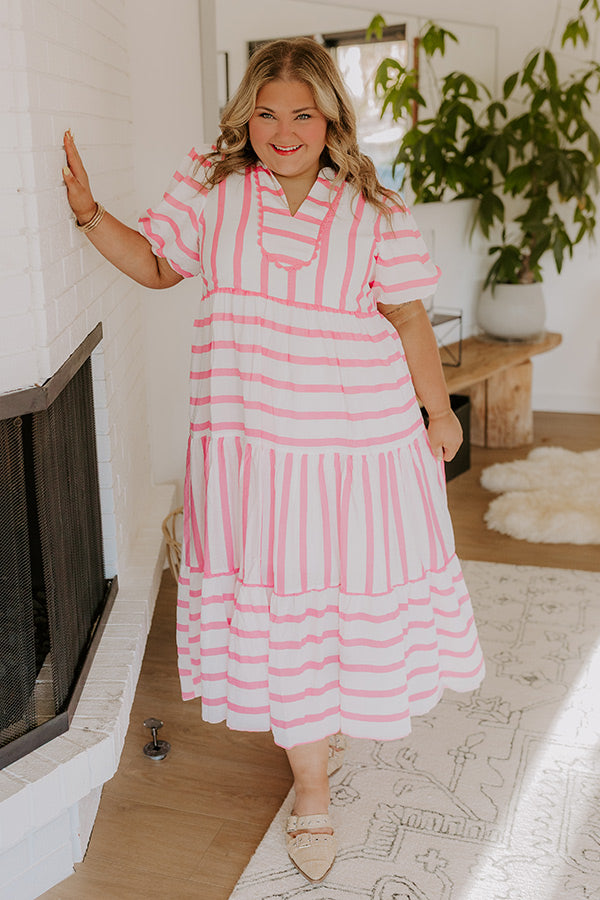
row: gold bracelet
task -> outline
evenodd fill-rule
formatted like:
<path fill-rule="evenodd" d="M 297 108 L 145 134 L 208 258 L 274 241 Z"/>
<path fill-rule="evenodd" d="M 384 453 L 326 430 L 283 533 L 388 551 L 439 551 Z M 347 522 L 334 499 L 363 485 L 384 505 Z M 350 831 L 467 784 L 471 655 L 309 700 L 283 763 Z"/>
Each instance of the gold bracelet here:
<path fill-rule="evenodd" d="M 96 212 L 90 221 L 82 225 L 76 219 L 75 224 L 78 229 L 83 232 L 86 233 L 92 230 L 98 226 L 102 220 L 106 211 L 104 207 L 98 202 L 96 202 Z"/>

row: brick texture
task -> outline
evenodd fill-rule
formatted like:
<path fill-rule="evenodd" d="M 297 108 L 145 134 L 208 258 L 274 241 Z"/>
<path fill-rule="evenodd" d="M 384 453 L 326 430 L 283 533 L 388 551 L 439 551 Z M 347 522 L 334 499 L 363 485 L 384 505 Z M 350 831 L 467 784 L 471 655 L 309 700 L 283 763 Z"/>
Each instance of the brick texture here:
<path fill-rule="evenodd" d="M 151 479 L 147 433 L 143 340 L 144 326 L 139 288 L 105 262 L 74 227 L 61 174 L 64 157 L 61 138 L 67 127 L 73 129 L 96 195 L 121 220 L 135 222 L 134 184 L 128 39 L 123 0 L 27 0 L 3 4 L 0 14 L 0 77 L 3 104 L 0 118 L 0 260 L 3 279 L 0 307 L 0 392 L 11 391 L 47 380 L 101 320 L 105 338 L 95 356 L 94 372 L 103 363 L 96 391 L 99 440 L 103 442 L 101 471 L 107 574 L 112 574 L 138 527 L 136 512 L 142 505 Z"/>
<path fill-rule="evenodd" d="M 120 586 L 116 621 L 108 625 L 98 653 L 99 679 L 91 672 L 74 722 L 69 732 L 0 773 L 0 821 L 11 821 L 10 829 L 0 828 L 0 899 L 28 900 L 66 876 L 85 848 L 93 817 L 79 839 L 77 834 L 79 806 L 115 772 L 123 742 L 162 565 L 160 521 L 173 505 L 173 494 L 152 488 L 147 419 L 142 290 L 106 262 L 74 227 L 61 174 L 64 158 L 62 135 L 71 127 L 85 162 L 96 197 L 121 220 L 135 224 L 133 129 L 125 0 L 3 0 L 0 11 L 0 394 L 43 382 L 54 373 L 101 320 L 104 338 L 92 356 L 106 576 L 119 575 Z M 132 661 L 121 651 L 118 663 L 126 675 L 107 684 L 101 660 L 126 638 L 132 645 Z M 142 560 L 146 578 L 138 586 L 129 561 L 139 556 L 140 537 L 151 540 Z"/>

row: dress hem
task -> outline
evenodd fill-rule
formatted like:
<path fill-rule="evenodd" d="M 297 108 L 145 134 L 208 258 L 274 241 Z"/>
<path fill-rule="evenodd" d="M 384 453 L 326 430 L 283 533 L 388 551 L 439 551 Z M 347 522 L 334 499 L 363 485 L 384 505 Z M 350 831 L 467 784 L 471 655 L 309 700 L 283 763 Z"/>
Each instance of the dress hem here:
<path fill-rule="evenodd" d="M 327 723 L 325 728 L 309 740 L 294 740 L 287 742 L 282 741 L 276 734 L 282 730 L 271 727 L 238 727 L 227 720 L 227 715 L 216 717 L 204 716 L 204 707 L 202 711 L 202 720 L 208 724 L 219 724 L 224 722 L 229 730 L 252 733 L 264 733 L 271 732 L 275 744 L 285 750 L 309 743 L 314 743 L 338 733 L 350 738 L 379 741 L 389 741 L 402 740 L 412 733 L 412 720 L 428 714 L 436 707 L 447 691 L 462 695 L 475 692 L 480 687 L 485 675 L 485 666 L 482 659 L 479 668 L 479 674 L 476 682 L 462 688 L 445 684 L 440 685 L 439 689 L 419 711 L 407 715 L 399 715 L 397 720 L 409 726 L 391 734 L 391 727 L 377 733 L 365 733 L 366 729 L 354 728 L 349 724 L 346 716 L 340 712 L 337 716 L 337 726 Z M 203 701 L 200 696 L 185 698 L 185 702 L 193 699 Z"/>

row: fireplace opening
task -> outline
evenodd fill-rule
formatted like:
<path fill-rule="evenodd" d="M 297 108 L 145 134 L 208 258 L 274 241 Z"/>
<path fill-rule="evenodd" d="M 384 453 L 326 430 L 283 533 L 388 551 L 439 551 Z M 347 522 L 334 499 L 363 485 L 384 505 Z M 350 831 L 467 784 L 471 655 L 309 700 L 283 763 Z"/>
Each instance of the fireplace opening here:
<path fill-rule="evenodd" d="M 116 590 L 116 579 L 105 580 L 104 572 L 91 361 L 91 352 L 102 336 L 99 325 L 46 385 L 0 396 L 0 769 L 67 730 Z"/>

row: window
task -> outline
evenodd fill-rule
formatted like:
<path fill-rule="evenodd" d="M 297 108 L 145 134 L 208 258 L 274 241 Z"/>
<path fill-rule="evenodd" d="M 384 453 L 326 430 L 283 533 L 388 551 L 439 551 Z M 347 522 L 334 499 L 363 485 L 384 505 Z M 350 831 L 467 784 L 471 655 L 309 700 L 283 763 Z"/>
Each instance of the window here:
<path fill-rule="evenodd" d="M 362 151 L 373 159 L 381 182 L 392 189 L 399 189 L 402 172 L 398 170 L 394 178 L 392 168 L 400 140 L 407 126 L 404 121 L 394 122 L 390 109 L 381 118 L 381 101 L 375 96 L 374 81 L 377 69 L 383 57 L 392 57 L 403 64 L 407 63 L 407 45 L 404 25 L 384 28 L 381 40 L 366 41 L 364 32 L 349 32 L 333 35 L 323 35 L 323 43 L 334 55 L 354 104 L 357 116 L 359 146 Z"/>

